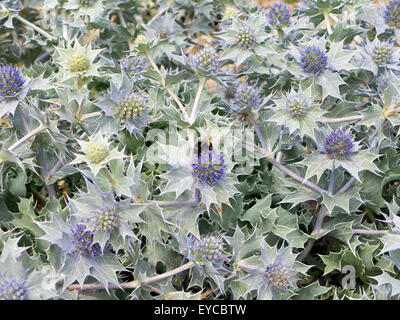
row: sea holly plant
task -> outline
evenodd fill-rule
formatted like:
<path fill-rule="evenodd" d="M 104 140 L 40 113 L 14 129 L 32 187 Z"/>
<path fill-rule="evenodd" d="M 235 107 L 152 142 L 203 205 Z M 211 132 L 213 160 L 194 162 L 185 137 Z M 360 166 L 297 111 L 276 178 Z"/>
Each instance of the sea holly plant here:
<path fill-rule="evenodd" d="M 281 99 L 274 99 L 275 106 L 273 107 L 274 115 L 269 120 L 285 126 L 289 129 L 289 133 L 292 134 L 296 131 L 302 138 L 305 135 L 315 139 L 314 129 L 318 129 L 318 124 L 315 122 L 323 116 L 324 111 L 320 109 L 320 105 L 316 102 L 309 87 L 303 91 L 300 87 L 298 91 L 292 88 L 290 92 L 284 93 Z"/>
<path fill-rule="evenodd" d="M 399 168 L 400 93 L 399 62 L 400 0 L 381 2 L 362 0 L 348 1 L 326 0 L 278 1 L 172 1 L 70 0 L 66 1 L 3 1 L 0 5 L 1 44 L 0 73 L 0 299 L 206 299 L 211 300 L 398 299 L 400 293 L 399 226 L 400 205 Z M 343 279 L 346 270 L 353 270 L 348 286 Z"/>
<path fill-rule="evenodd" d="M 321 90 L 321 96 L 324 100 L 328 95 L 341 99 L 340 86 L 345 84 L 340 74 L 340 70 L 349 71 L 356 68 L 351 62 L 354 52 L 343 48 L 344 42 L 329 42 L 329 50 L 327 47 L 327 39 L 323 37 L 321 38 L 314 38 L 310 40 L 306 40 L 299 43 L 298 46 L 291 45 L 291 54 L 298 63 L 301 69 L 294 74 L 301 79 L 308 79 L 313 85 L 318 86 L 318 90 Z"/>
<path fill-rule="evenodd" d="M 268 35 L 264 30 L 264 26 L 266 25 L 267 21 L 266 15 L 260 12 L 258 13 L 249 15 L 243 19 L 238 18 L 234 19 L 230 25 L 225 25 L 221 31 L 220 38 L 224 43 L 225 50 L 221 58 L 234 60 L 239 65 L 241 64 L 258 52 L 262 48 L 261 44 L 265 41 Z"/>

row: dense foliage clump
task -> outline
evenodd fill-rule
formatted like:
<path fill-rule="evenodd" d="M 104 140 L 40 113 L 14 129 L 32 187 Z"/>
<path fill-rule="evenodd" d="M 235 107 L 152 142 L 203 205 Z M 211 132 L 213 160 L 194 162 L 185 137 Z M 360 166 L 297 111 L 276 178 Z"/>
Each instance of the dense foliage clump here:
<path fill-rule="evenodd" d="M 43 1 L 0 1 L 0 300 L 41 299 L 211 299 L 280 300 L 297 299 L 398 299 L 400 292 L 400 151 L 400 1 L 332 0 L 277 1 L 266 8 L 255 1 L 127 0 L 51 0 Z"/>

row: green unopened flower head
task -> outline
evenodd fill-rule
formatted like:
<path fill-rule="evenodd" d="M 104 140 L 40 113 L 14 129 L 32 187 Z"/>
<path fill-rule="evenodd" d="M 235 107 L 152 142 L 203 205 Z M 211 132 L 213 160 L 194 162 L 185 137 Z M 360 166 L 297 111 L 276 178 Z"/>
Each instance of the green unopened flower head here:
<path fill-rule="evenodd" d="M 291 282 L 291 274 L 290 270 L 286 266 L 281 263 L 273 263 L 268 265 L 264 273 L 264 279 L 267 283 L 270 286 L 277 289 L 286 289 L 290 286 Z"/>
<path fill-rule="evenodd" d="M 119 215 L 117 211 L 114 209 L 105 208 L 101 208 L 96 210 L 90 220 L 90 222 L 94 228 L 95 230 L 100 231 L 105 231 L 104 232 L 113 230 L 118 224 L 119 219 Z"/>
<path fill-rule="evenodd" d="M 84 53 L 77 51 L 75 51 L 71 53 L 69 59 L 69 66 L 71 71 L 74 72 L 81 72 L 87 70 L 89 66 L 89 62 L 87 58 Z"/>
<path fill-rule="evenodd" d="M 84 152 L 91 162 L 95 163 L 99 163 L 105 159 L 108 155 L 109 151 L 108 148 L 108 144 L 101 140 L 96 140 L 92 139 L 89 143 L 85 149 Z"/>
<path fill-rule="evenodd" d="M 141 34 L 139 34 L 136 38 L 134 42 L 135 45 L 138 46 L 142 44 L 146 44 L 148 41 L 145 35 Z"/>
<path fill-rule="evenodd" d="M 203 49 L 195 55 L 193 55 L 189 56 L 189 64 L 191 65 L 200 72 L 206 74 L 217 71 L 219 66 L 219 55 L 214 48 L 210 47 L 211 48 L 205 48 Z"/>
<path fill-rule="evenodd" d="M 305 99 L 303 99 L 300 95 L 296 94 L 292 94 L 287 97 L 287 108 L 289 115 L 293 118 L 298 119 L 302 119 L 307 113 L 308 109 L 308 105 Z"/>
<path fill-rule="evenodd" d="M 246 27 L 242 27 L 237 34 L 237 42 L 239 46 L 245 49 L 251 49 L 254 45 L 256 41 L 255 34 L 254 36 L 254 31 L 251 29 Z"/>
<path fill-rule="evenodd" d="M 393 45 L 389 43 L 385 42 L 379 42 L 375 47 L 373 51 L 372 58 L 377 65 L 380 66 L 385 65 L 390 63 L 392 59 Z"/>
<path fill-rule="evenodd" d="M 142 95 L 138 94 L 131 94 L 125 98 L 120 100 L 118 104 L 116 105 L 115 106 L 116 113 L 116 117 L 121 120 L 131 120 L 141 115 L 145 109 L 146 107 L 146 101 L 144 97 Z"/>

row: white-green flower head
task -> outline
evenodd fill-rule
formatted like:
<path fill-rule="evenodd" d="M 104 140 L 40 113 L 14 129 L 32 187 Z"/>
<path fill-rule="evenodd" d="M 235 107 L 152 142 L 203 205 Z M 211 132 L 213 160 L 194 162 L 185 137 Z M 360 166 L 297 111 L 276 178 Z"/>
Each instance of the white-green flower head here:
<path fill-rule="evenodd" d="M 194 55 L 190 55 L 188 59 L 189 64 L 198 72 L 202 75 L 206 75 L 210 73 L 218 72 L 219 62 L 219 55 L 213 47 L 207 47 L 209 48 L 204 48 Z"/>
<path fill-rule="evenodd" d="M 307 269 L 306 266 L 296 261 L 296 255 L 292 253 L 292 247 L 271 247 L 264 241 L 262 241 L 260 250 L 261 252 L 256 268 L 248 271 L 249 274 L 246 281 L 250 283 L 249 291 L 253 290 L 257 290 L 257 299 L 262 300 L 269 300 L 288 299 L 293 295 L 296 284 L 300 274 L 304 274 Z M 253 266 L 256 262 L 253 258 L 248 258 L 253 261 L 251 263 Z M 241 261 L 245 264 L 250 263 L 245 259 Z"/>
<path fill-rule="evenodd" d="M 289 129 L 289 133 L 292 134 L 296 132 L 302 137 L 306 135 L 311 138 L 315 138 L 315 131 L 318 127 L 317 122 L 325 112 L 320 109 L 320 105 L 314 102 L 315 98 L 312 93 L 311 88 L 310 87 L 303 91 L 300 87 L 296 92 L 293 88 L 289 93 L 283 94 L 282 98 L 278 99 L 274 99 L 275 107 L 270 108 L 274 111 L 274 115 L 269 120 L 285 126 Z"/>
<path fill-rule="evenodd" d="M 309 108 L 308 103 L 304 97 L 300 94 L 296 93 L 294 94 L 289 94 L 287 97 L 287 107 L 288 113 L 292 118 L 297 119 L 303 119 L 307 113 Z"/>
<path fill-rule="evenodd" d="M 253 29 L 249 27 L 245 26 L 242 26 L 237 33 L 237 42 L 240 47 L 246 49 L 252 49 L 256 41 L 255 33 Z"/>
<path fill-rule="evenodd" d="M 135 51 L 139 54 L 146 55 L 151 48 L 157 43 L 157 39 L 151 40 L 149 38 L 145 33 L 141 33 L 137 35 L 134 41 L 134 47 Z"/>
<path fill-rule="evenodd" d="M 226 20 L 231 20 L 237 18 L 238 14 L 238 9 L 232 6 L 227 6 L 225 9 L 223 16 L 223 19 Z"/>
<path fill-rule="evenodd" d="M 378 75 L 379 68 L 384 68 L 387 70 L 391 69 L 395 71 L 399 71 L 398 63 L 400 59 L 400 49 L 394 46 L 393 42 L 389 41 L 381 41 L 376 37 L 372 42 L 367 39 L 360 51 L 362 58 L 360 65 L 361 68 L 371 71 L 374 75 Z"/>
<path fill-rule="evenodd" d="M 372 43 L 367 43 L 365 47 L 366 51 L 370 54 L 373 60 L 378 66 L 378 67 L 383 66 L 389 65 L 393 63 L 398 63 L 398 61 L 394 61 L 394 55 L 395 51 L 394 46 L 392 42 L 383 42 L 376 38 Z"/>
<path fill-rule="evenodd" d="M 375 63 L 379 66 L 380 66 L 392 63 L 393 44 L 386 42 L 387 43 L 383 42 L 379 44 L 373 49 L 373 53 L 372 57 Z"/>
<path fill-rule="evenodd" d="M 104 95 L 104 99 L 97 104 L 105 113 L 106 117 L 111 117 L 119 120 L 122 126 L 124 126 L 131 134 L 136 135 L 143 136 L 142 131 L 152 120 L 150 113 L 154 104 L 153 100 L 149 98 L 156 95 L 152 95 L 152 90 L 150 89 L 148 94 L 144 92 L 135 92 L 134 87 L 134 81 L 130 80 L 125 74 L 122 74 L 122 80 L 119 87 L 113 82 L 111 82 L 109 94 Z"/>
<path fill-rule="evenodd" d="M 100 248 L 104 249 L 108 242 L 116 249 L 125 242 L 126 238 L 129 237 L 137 239 L 131 228 L 137 223 L 144 222 L 139 216 L 147 206 L 144 204 L 132 204 L 129 199 L 118 201 L 115 200 L 114 193 L 109 187 L 105 193 L 99 186 L 86 181 L 87 192 L 81 192 L 75 197 L 69 201 L 69 207 L 72 215 L 79 221 L 87 227 L 87 231 L 91 232 L 93 237 L 92 239 L 94 243 L 98 243 Z"/>
<path fill-rule="evenodd" d="M 117 213 L 115 209 L 104 207 L 103 207 L 95 209 L 91 218 L 90 217 L 90 222 L 94 227 L 96 230 L 103 231 L 111 231 L 118 225 L 119 217 L 118 211 Z"/>
<path fill-rule="evenodd" d="M 146 108 L 146 98 L 142 95 L 133 93 L 122 99 L 115 105 L 116 113 L 116 117 L 121 120 L 132 120 L 142 115 Z"/>
<path fill-rule="evenodd" d="M 88 141 L 77 140 L 82 150 L 83 154 L 77 154 L 75 159 L 71 164 L 75 164 L 83 162 L 87 163 L 87 164 L 92 171 L 94 175 L 97 175 L 101 168 L 105 167 L 111 160 L 125 157 L 125 155 L 117 150 L 112 148 L 107 138 L 99 132 L 90 137 L 89 137 Z"/>
<path fill-rule="evenodd" d="M 262 44 L 268 37 L 264 30 L 267 23 L 267 19 L 262 11 L 250 15 L 244 19 L 233 19 L 231 24 L 223 24 L 219 37 L 223 40 L 225 49 L 221 59 L 231 59 L 237 61 L 238 64 L 241 64 L 255 53 L 262 48 Z"/>
<path fill-rule="evenodd" d="M 55 62 L 60 66 L 59 72 L 62 80 L 67 80 L 79 76 L 83 77 L 94 76 L 100 76 L 97 70 L 100 65 L 95 63 L 94 62 L 99 53 L 103 50 L 101 49 L 92 50 L 90 44 L 83 46 L 75 39 L 74 43 L 69 43 L 66 48 L 56 47 L 56 51 L 57 55 L 55 58 Z"/>
<path fill-rule="evenodd" d="M 86 145 L 83 149 L 83 150 L 85 154 L 91 162 L 97 164 L 103 161 L 109 154 L 109 147 L 107 139 L 91 139 Z"/>

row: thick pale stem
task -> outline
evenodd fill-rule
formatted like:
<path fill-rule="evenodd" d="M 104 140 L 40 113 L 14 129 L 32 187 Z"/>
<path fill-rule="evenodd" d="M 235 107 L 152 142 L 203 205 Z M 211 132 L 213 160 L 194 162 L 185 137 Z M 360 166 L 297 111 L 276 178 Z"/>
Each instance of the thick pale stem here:
<path fill-rule="evenodd" d="M 355 178 L 353 177 L 337 192 L 339 193 L 343 193 L 347 191 L 351 186 L 355 180 Z"/>
<path fill-rule="evenodd" d="M 37 134 L 46 129 L 47 129 L 47 127 L 43 125 L 41 125 L 35 129 L 27 134 L 26 135 L 11 146 L 7 149 L 10 151 L 12 151 L 16 149 L 20 146 L 25 142 L 36 135 Z"/>
<path fill-rule="evenodd" d="M 311 234 L 317 235 L 320 233 L 322 226 L 323 220 L 325 217 L 327 212 L 325 208 L 320 208 L 317 214 L 316 224 L 315 222 L 314 228 Z M 296 259 L 298 261 L 303 261 L 311 251 L 316 241 L 316 239 L 312 238 L 310 238 L 307 243 L 307 244 L 304 249 L 299 255 Z"/>
<path fill-rule="evenodd" d="M 357 229 L 352 229 L 353 232 L 358 234 L 373 235 L 383 235 L 388 233 L 388 231 L 386 230 L 375 230 Z"/>
<path fill-rule="evenodd" d="M 176 103 L 181 111 L 186 122 L 190 122 L 189 116 L 188 115 L 183 105 L 177 96 L 171 90 L 167 85 L 166 87 L 165 81 L 162 75 L 160 70 L 148 52 L 145 55 L 153 68 L 160 76 L 161 78 L 161 84 L 162 86 L 169 94 Z"/>
<path fill-rule="evenodd" d="M 159 275 L 152 277 L 146 279 L 141 281 L 135 280 L 125 283 L 121 283 L 118 285 L 113 284 L 109 284 L 107 288 L 110 289 L 127 289 L 143 287 L 148 289 L 159 294 L 162 294 L 162 291 L 149 285 L 151 283 L 157 282 L 184 271 L 188 270 L 196 265 L 193 261 L 189 261 L 189 262 L 181 266 L 169 271 Z M 79 291 L 88 290 L 101 290 L 105 289 L 104 285 L 100 283 L 93 283 L 91 284 L 85 284 L 81 285 L 77 284 L 68 286 L 66 290 L 81 290 Z M 244 264 L 241 260 L 237 264 L 238 267 L 243 269 L 249 271 L 257 269 L 257 266 L 249 265 Z"/>
<path fill-rule="evenodd" d="M 99 283 L 93 283 L 89 284 L 85 284 L 81 285 L 77 284 L 75 285 L 71 285 L 67 287 L 67 290 L 71 291 L 76 290 L 80 291 L 89 290 L 104 290 L 105 288 L 103 284 Z M 140 287 L 140 285 L 138 281 L 133 281 L 126 283 L 122 283 L 118 286 L 114 284 L 109 284 L 107 288 L 110 289 L 132 289 Z M 142 285 L 142 287 L 154 292 L 160 295 L 164 293 L 160 290 L 156 288 L 149 285 Z"/>
<path fill-rule="evenodd" d="M 46 181 L 56 173 L 63 165 L 63 161 L 61 160 L 60 159 L 49 172 L 45 180 L 46 180 Z"/>
<path fill-rule="evenodd" d="M 321 232 L 323 221 L 328 212 L 327 211 L 324 206 L 324 208 L 321 208 L 318 213 L 317 219 L 315 224 L 314 229 L 312 233 L 317 235 L 321 233 Z"/>
<path fill-rule="evenodd" d="M 330 178 L 328 189 L 328 194 L 332 196 L 335 188 L 336 172 L 336 169 L 333 169 L 331 173 Z"/>
<path fill-rule="evenodd" d="M 328 34 L 331 35 L 333 33 L 332 30 L 329 18 L 329 14 L 328 12 L 324 12 L 324 17 L 327 30 Z"/>
<path fill-rule="evenodd" d="M 190 124 L 192 124 L 195 122 L 198 112 L 200 104 L 200 99 L 202 92 L 204 88 L 205 82 L 206 81 L 205 77 L 200 77 L 199 79 L 199 83 L 197 92 L 195 98 L 190 120 Z"/>
<path fill-rule="evenodd" d="M 259 127 L 257 122 L 252 114 L 249 115 L 249 116 L 258 137 L 261 143 L 267 160 L 276 167 L 291 177 L 305 185 L 315 191 L 321 194 L 326 193 L 327 191 L 323 189 L 309 181 L 304 179 L 304 178 L 287 168 L 273 158 L 272 157 L 269 150 L 266 142 Z"/>
<path fill-rule="evenodd" d="M 127 28 L 127 25 L 123 15 L 123 12 L 120 10 L 118 10 L 118 16 L 120 20 L 121 24 L 124 28 Z"/>
<path fill-rule="evenodd" d="M 193 199 L 186 201 L 154 201 L 161 207 L 195 207 L 199 205 L 200 203 L 200 193 L 198 189 L 197 188 L 194 192 L 194 196 Z"/>
<path fill-rule="evenodd" d="M 196 265 L 193 261 L 191 261 L 179 267 L 159 275 L 141 281 L 141 285 L 145 285 L 162 280 L 169 277 L 191 268 Z"/>
<path fill-rule="evenodd" d="M 102 171 L 105 175 L 110 183 L 110 184 L 114 186 L 116 184 L 116 180 L 111 174 L 108 170 L 107 168 L 102 168 Z"/>
<path fill-rule="evenodd" d="M 278 39 L 280 43 L 283 43 L 284 39 L 284 34 L 283 30 L 279 28 L 277 31 L 278 33 Z"/>
<path fill-rule="evenodd" d="M 40 145 L 37 146 L 38 152 L 38 163 L 40 167 L 41 175 L 45 183 L 46 183 L 46 179 L 48 172 L 47 166 L 45 161 L 44 156 L 43 150 Z M 24 116 L 23 111 L 22 113 L 21 108 L 17 108 L 17 112 L 19 116 L 23 127 L 26 133 L 27 132 L 29 131 L 29 128 Z M 57 196 L 56 191 L 54 185 L 50 184 L 50 185 L 46 184 L 46 188 L 48 192 L 50 199 Z"/>
<path fill-rule="evenodd" d="M 39 27 L 33 24 L 27 20 L 22 17 L 18 15 L 15 15 L 14 17 L 21 22 L 30 27 L 50 40 L 56 40 L 56 38 L 45 31 Z"/>
<path fill-rule="evenodd" d="M 252 271 L 257 269 L 257 266 L 252 265 L 248 265 L 242 262 L 243 261 L 238 261 L 236 265 L 238 265 L 236 266 L 247 271 Z"/>
<path fill-rule="evenodd" d="M 48 184 L 47 185 L 45 180 L 48 175 L 48 170 L 46 162 L 44 157 L 44 153 L 42 148 L 39 144 L 37 147 L 38 149 L 38 163 L 40 167 L 41 175 L 46 185 L 46 188 L 48 192 L 49 196 L 50 199 L 58 197 L 57 196 L 57 194 L 55 188 L 53 184 Z"/>
<path fill-rule="evenodd" d="M 362 115 L 355 115 L 357 116 L 352 116 L 340 118 L 324 118 L 320 120 L 321 122 L 328 123 L 336 123 L 347 122 L 351 122 L 359 120 L 363 120 L 364 118 L 364 116 Z"/>
<path fill-rule="evenodd" d="M 263 135 L 259 126 L 253 114 L 251 113 L 250 112 L 249 116 L 254 128 L 256 132 L 256 134 L 259 139 L 261 143 L 262 147 L 266 153 L 270 154 L 270 151 L 267 145 Z"/>
<path fill-rule="evenodd" d="M 94 112 L 87 114 L 81 116 L 79 120 L 82 121 L 95 117 L 99 117 L 103 114 L 99 111 L 98 112 Z"/>

